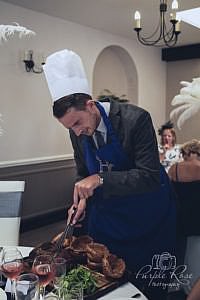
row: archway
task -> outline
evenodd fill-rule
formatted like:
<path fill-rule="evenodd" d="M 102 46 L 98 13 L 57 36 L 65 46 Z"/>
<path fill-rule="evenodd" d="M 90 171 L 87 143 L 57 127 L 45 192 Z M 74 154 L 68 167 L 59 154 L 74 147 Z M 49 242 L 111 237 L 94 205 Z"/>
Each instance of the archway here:
<path fill-rule="evenodd" d="M 104 48 L 97 58 L 94 68 L 93 77 L 93 94 L 95 98 L 100 94 L 104 93 L 105 89 L 109 90 L 114 94 L 118 96 L 125 95 L 125 98 L 129 99 L 130 103 L 138 105 L 138 80 L 137 71 L 134 62 L 128 52 L 122 47 L 115 45 Z"/>

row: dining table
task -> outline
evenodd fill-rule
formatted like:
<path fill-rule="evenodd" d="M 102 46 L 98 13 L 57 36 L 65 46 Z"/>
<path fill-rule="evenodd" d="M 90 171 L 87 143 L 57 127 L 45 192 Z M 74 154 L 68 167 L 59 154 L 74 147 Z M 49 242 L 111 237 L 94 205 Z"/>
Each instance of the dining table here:
<path fill-rule="evenodd" d="M 109 292 L 105 295 L 101 297 L 100 297 L 96 299 L 103 300 L 129 300 L 133 299 L 144 300 L 148 300 L 144 294 L 135 286 L 130 282 L 126 282 L 113 290 Z M 20 246 L 16 246 L 19 251 L 21 252 L 23 257 L 27 257 L 33 248 L 31 247 Z M 5 287 L 5 291 L 7 292 L 7 300 L 9 300 L 10 284 L 10 283 L 8 279 Z M 50 294 L 46 296 L 46 300 L 56 300 L 55 296 L 51 293 Z M 4 248 L 8 248 L 11 246 L 4 246 Z M 0 295 L 4 292 L 0 290 Z"/>

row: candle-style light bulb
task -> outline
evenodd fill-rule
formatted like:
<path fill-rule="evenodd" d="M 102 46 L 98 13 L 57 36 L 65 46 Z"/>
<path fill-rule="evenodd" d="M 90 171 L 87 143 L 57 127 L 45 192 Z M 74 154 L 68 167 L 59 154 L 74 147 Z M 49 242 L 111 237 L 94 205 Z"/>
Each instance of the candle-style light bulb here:
<path fill-rule="evenodd" d="M 177 19 L 177 23 L 175 25 L 175 32 L 180 32 L 180 27 L 181 19 L 179 16 Z"/>
<path fill-rule="evenodd" d="M 136 20 L 140 20 L 141 18 L 140 12 L 139 11 L 135 11 L 134 18 Z"/>
<path fill-rule="evenodd" d="M 135 21 L 135 28 L 141 28 L 141 22 L 140 24 L 141 18 L 141 16 L 139 11 L 135 11 L 134 17 Z"/>
<path fill-rule="evenodd" d="M 32 51 L 31 50 L 28 50 L 24 51 L 24 60 L 25 60 L 29 61 L 31 58 Z"/>
<path fill-rule="evenodd" d="M 171 7 L 173 11 L 174 10 L 177 10 L 178 8 L 178 1 L 177 0 L 173 0 L 172 3 Z"/>
<path fill-rule="evenodd" d="M 171 7 L 172 9 L 172 13 L 170 15 L 170 19 L 172 20 L 176 20 L 176 11 L 178 8 L 178 1 L 177 0 L 173 0 L 172 3 Z"/>

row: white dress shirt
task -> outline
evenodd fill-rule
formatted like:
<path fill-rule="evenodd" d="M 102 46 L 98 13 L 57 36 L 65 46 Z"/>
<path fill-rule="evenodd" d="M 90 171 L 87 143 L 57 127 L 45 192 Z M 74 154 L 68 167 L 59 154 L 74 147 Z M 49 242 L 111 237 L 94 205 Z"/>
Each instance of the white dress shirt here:
<path fill-rule="evenodd" d="M 107 129 L 101 116 L 101 120 L 98 127 L 95 129 L 100 132 L 101 132 L 102 136 L 103 136 L 105 144 L 107 141 Z M 110 109 L 110 103 L 108 102 L 104 102 L 100 103 L 103 107 L 107 116 L 109 115 Z M 93 134 L 93 138 L 96 146 L 98 147 L 97 144 L 95 134 Z"/>

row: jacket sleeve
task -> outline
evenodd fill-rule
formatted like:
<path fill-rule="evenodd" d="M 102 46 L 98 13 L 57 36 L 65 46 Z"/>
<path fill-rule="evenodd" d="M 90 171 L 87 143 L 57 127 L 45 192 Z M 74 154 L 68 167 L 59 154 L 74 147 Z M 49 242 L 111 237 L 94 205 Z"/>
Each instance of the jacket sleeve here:
<path fill-rule="evenodd" d="M 148 112 L 143 111 L 138 118 L 136 122 L 130 132 L 129 136 L 132 154 L 130 164 L 132 166 L 130 170 L 124 171 L 116 171 L 106 172 L 102 174 L 104 181 L 102 188 L 104 197 L 107 198 L 111 196 L 123 196 L 131 194 L 138 193 L 150 192 L 156 189 L 160 186 L 160 166 L 159 159 L 157 142 L 151 118 Z"/>

